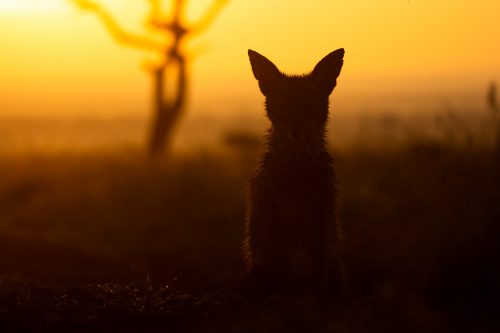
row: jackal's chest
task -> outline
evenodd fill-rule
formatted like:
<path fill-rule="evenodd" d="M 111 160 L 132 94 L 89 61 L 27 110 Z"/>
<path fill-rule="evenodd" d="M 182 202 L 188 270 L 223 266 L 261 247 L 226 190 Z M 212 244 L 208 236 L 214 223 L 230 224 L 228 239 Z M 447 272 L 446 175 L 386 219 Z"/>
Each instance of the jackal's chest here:
<path fill-rule="evenodd" d="M 290 227 L 294 226 L 300 229 L 309 225 L 319 223 L 333 211 L 335 203 L 335 191 L 333 179 L 333 171 L 326 167 L 321 169 L 317 168 L 309 170 L 300 170 L 296 172 L 277 170 L 264 170 L 256 175 L 253 181 L 252 192 L 253 200 L 259 202 L 259 206 L 265 206 L 268 214 L 273 221 L 268 223 L 288 225 Z"/>
<path fill-rule="evenodd" d="M 263 238 L 271 253 L 282 253 L 286 257 L 296 253 L 311 256 L 317 246 L 326 236 L 332 228 L 334 221 L 335 198 L 333 185 L 326 174 L 312 174 L 307 177 L 300 177 L 296 174 L 289 175 L 285 174 L 261 173 L 256 176 L 253 181 L 251 194 L 254 214 L 251 222 L 256 229 L 260 231 L 259 237 Z"/>
<path fill-rule="evenodd" d="M 333 203 L 332 186 L 325 181 L 311 179 L 310 181 L 305 181 L 298 183 L 291 183 L 285 184 L 281 183 L 271 184 L 272 188 L 269 192 L 273 194 L 270 200 L 271 209 L 275 210 L 276 216 L 281 220 L 303 222 L 303 223 L 314 222 L 311 220 L 318 220 Z"/>

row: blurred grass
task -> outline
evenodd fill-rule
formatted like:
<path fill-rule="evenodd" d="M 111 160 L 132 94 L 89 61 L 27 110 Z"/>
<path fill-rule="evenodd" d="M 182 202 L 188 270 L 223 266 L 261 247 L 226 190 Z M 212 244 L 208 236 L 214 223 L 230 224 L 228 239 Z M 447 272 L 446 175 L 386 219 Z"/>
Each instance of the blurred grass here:
<path fill-rule="evenodd" d="M 244 145 L 239 145 L 233 153 L 206 150 L 190 155 L 178 155 L 163 161 L 149 162 L 135 149 L 113 152 L 83 152 L 52 154 L 5 153 L 0 156 L 0 271 L 4 277 L 0 285 L 0 319 L 14 318 L 11 324 L 32 321 L 75 327 L 98 322 L 117 326 L 125 317 L 139 325 L 146 323 L 188 331 L 207 324 L 215 331 L 231 324 L 234 331 L 345 331 L 344 322 L 288 300 L 268 300 L 262 304 L 250 304 L 231 293 L 240 271 L 246 183 L 252 172 L 258 151 L 252 141 L 245 136 Z M 349 149 L 335 152 L 340 190 L 340 216 L 344 229 L 344 249 L 356 331 L 494 331 L 500 295 L 499 225 L 500 221 L 500 155 L 488 145 L 443 143 L 413 134 L 411 142 L 396 149 Z M 230 142 L 241 142 L 233 132 Z M 156 304 L 139 310 L 147 301 Z M 228 322 L 221 319 L 224 314 L 233 319 Z M 158 304 L 169 304 L 160 311 Z"/>
<path fill-rule="evenodd" d="M 235 168 L 216 155 L 202 154 L 194 158 L 178 159 L 156 163 L 148 163 L 143 156 L 136 152 L 128 156 L 106 155 L 17 156 L 13 159 L 4 157 L 0 162 L 0 172 L 5 176 L 0 192 L 0 215 L 2 235 L 15 237 L 27 244 L 42 244 L 79 250 L 81 256 L 100 257 L 120 262 L 132 263 L 141 272 L 151 269 L 162 277 L 166 274 L 173 277 L 196 268 L 214 274 L 230 274 L 225 270 L 238 268 L 240 243 L 244 208 L 244 178 L 239 169 Z M 220 259 L 226 258 L 231 265 Z M 58 249 L 52 252 L 66 252 Z"/>

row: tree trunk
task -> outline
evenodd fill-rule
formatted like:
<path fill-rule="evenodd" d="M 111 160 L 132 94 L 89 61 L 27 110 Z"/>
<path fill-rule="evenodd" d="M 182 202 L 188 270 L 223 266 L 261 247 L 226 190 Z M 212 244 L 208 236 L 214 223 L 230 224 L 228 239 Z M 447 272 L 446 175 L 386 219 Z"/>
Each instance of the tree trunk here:
<path fill-rule="evenodd" d="M 154 75 L 153 108 L 154 112 L 149 141 L 149 148 L 150 156 L 154 157 L 164 153 L 168 153 L 175 128 L 180 118 L 185 104 L 186 96 L 187 77 L 185 59 L 179 56 L 175 60 L 175 61 L 161 67 L 154 71 Z M 176 94 L 172 101 L 167 101 L 165 97 L 165 85 L 166 69 L 175 64 L 179 66 Z"/>

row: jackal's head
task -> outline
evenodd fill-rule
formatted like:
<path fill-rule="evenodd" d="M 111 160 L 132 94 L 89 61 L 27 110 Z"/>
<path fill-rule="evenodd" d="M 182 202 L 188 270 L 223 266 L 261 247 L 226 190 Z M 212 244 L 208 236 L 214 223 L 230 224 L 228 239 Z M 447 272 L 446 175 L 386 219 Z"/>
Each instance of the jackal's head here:
<path fill-rule="evenodd" d="M 266 99 L 266 105 L 267 115 L 271 121 L 276 135 L 287 140 L 296 141 L 302 141 L 322 134 L 328 117 L 328 99 L 335 86 L 343 64 L 344 49 L 338 49 L 325 57 L 318 63 L 310 74 L 304 75 L 285 75 L 267 58 L 252 50 L 248 51 L 253 73 L 259 84 L 260 89 Z"/>

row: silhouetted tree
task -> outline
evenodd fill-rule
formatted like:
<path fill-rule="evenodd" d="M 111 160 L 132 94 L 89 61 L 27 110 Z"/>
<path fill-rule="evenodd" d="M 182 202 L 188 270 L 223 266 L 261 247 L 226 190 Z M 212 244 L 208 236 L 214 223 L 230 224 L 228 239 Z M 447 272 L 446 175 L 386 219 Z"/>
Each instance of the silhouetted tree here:
<path fill-rule="evenodd" d="M 490 87 L 489 85 L 487 96 L 487 100 L 488 106 L 494 118 L 496 132 L 495 133 L 496 146 L 496 150 L 500 152 L 500 121 L 499 108 L 497 100 L 497 91 L 496 84 L 495 82 L 491 82 Z"/>
<path fill-rule="evenodd" d="M 495 82 L 492 82 L 489 87 L 487 97 L 487 102 L 490 109 L 493 113 L 496 113 L 498 110 L 496 85 Z"/>
<path fill-rule="evenodd" d="M 216 0 L 207 10 L 197 23 L 187 27 L 183 21 L 187 0 L 172 0 L 172 13 L 170 19 L 165 19 L 161 9 L 161 0 L 148 0 L 150 13 L 147 23 L 157 32 L 171 38 L 169 42 L 163 44 L 147 35 L 142 36 L 127 32 L 117 22 L 109 11 L 99 4 L 91 0 L 71 0 L 81 8 L 94 12 L 106 27 L 110 34 L 119 42 L 125 45 L 158 53 L 161 59 L 160 63 L 149 68 L 153 81 L 153 101 L 154 113 L 149 135 L 149 151 L 152 157 L 157 155 L 166 149 L 171 139 L 175 127 L 184 109 L 187 93 L 188 79 L 187 58 L 182 48 L 183 41 L 188 37 L 196 35 L 206 30 L 228 0 Z M 175 75 L 174 81 L 176 85 L 175 89 L 166 86 L 166 75 Z M 175 92 L 169 100 L 167 96 L 167 88 Z"/>

